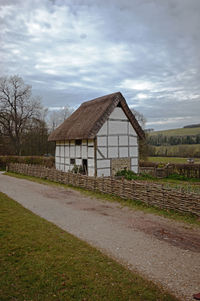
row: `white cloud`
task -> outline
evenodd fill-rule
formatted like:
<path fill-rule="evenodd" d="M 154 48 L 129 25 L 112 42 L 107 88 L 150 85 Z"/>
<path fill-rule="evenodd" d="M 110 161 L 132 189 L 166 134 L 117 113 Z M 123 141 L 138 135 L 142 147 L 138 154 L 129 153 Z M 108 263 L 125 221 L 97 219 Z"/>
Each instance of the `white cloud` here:
<path fill-rule="evenodd" d="M 62 110 L 66 107 L 62 106 L 58 107 L 60 106 L 56 107 L 50 107 L 48 108 L 50 112 L 51 111 L 57 111 Z"/>
<path fill-rule="evenodd" d="M 169 118 L 165 118 L 161 120 L 154 121 L 148 122 L 146 124 L 147 126 L 154 125 L 165 125 L 170 124 L 179 123 L 180 121 L 191 120 L 191 116 L 186 116 L 188 117 L 179 117 Z"/>
<path fill-rule="evenodd" d="M 146 94 L 143 93 L 139 93 L 135 96 L 139 99 L 147 99 L 150 97 Z"/>
<path fill-rule="evenodd" d="M 143 91 L 148 90 L 150 91 L 154 89 L 156 85 L 155 83 L 145 80 L 140 80 L 124 79 L 119 86 L 119 88 L 134 90 Z"/>

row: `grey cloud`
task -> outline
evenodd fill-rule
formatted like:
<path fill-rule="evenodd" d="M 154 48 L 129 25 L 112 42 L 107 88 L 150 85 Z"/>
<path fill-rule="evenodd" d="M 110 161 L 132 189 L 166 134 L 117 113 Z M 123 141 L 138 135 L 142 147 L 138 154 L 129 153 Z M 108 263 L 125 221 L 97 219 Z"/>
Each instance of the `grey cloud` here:
<path fill-rule="evenodd" d="M 33 86 L 34 93 L 41 95 L 45 106 L 61 106 L 65 105 L 76 106 L 85 100 L 116 91 L 121 90 L 130 105 L 141 111 L 152 125 L 155 120 L 155 128 L 172 125 L 174 117 L 178 117 L 174 124 L 180 126 L 191 119 L 198 120 L 200 113 L 200 85 L 200 54 L 199 50 L 200 42 L 199 30 L 200 24 L 200 0 L 169 0 L 165 1 L 155 0 L 113 0 L 76 0 L 72 1 L 68 0 L 20 1 L 4 1 L 0 0 L 0 8 L 4 12 L 1 19 L 2 27 L 1 36 L 2 46 L 0 50 L 3 59 L 0 63 L 1 74 L 19 74 Z M 172 123 L 159 124 L 164 119 Z M 141 91 L 142 83 L 144 87 Z M 135 85 L 138 80 L 139 84 Z"/>

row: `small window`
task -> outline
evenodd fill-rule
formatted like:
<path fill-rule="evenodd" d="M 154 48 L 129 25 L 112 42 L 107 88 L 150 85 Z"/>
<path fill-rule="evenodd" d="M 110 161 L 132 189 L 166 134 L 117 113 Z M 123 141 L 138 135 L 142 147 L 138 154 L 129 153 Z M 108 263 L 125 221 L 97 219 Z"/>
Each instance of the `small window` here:
<path fill-rule="evenodd" d="M 82 144 L 82 140 L 80 139 L 76 140 L 75 141 L 75 145 L 81 145 Z"/>
<path fill-rule="evenodd" d="M 71 165 L 75 164 L 75 159 L 74 158 L 70 158 L 70 163 Z"/>

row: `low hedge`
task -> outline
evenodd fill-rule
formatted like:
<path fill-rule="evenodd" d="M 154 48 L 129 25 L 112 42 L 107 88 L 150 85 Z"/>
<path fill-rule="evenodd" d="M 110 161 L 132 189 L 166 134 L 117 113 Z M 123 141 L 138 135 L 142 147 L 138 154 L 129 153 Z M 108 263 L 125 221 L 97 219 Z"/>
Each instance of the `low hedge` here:
<path fill-rule="evenodd" d="M 53 157 L 34 156 L 33 156 L 0 156 L 0 168 L 1 170 L 5 170 L 6 169 L 6 165 L 10 163 L 16 163 L 33 164 L 42 165 L 50 168 L 55 166 L 55 158 Z"/>
<path fill-rule="evenodd" d="M 159 163 L 152 162 L 148 161 L 141 161 L 143 160 L 139 161 L 139 166 L 142 167 L 158 167 Z"/>

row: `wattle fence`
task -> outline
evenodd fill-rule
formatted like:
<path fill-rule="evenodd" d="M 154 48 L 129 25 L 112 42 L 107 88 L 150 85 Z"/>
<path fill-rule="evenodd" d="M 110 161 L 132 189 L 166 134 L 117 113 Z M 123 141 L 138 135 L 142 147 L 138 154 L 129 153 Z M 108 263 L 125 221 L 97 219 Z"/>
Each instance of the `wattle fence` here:
<path fill-rule="evenodd" d="M 200 178 L 200 164 L 165 164 L 165 166 L 160 168 L 157 166 L 160 164 L 145 162 L 141 162 L 140 164 L 139 171 L 140 173 L 149 174 L 154 177 L 159 178 L 164 178 L 169 176 L 173 174 L 177 174 L 188 178 Z M 152 166 L 147 166 L 150 165 Z"/>
<path fill-rule="evenodd" d="M 162 209 L 173 210 L 183 213 L 190 213 L 200 217 L 200 195 L 195 193 L 185 193 L 168 187 L 164 187 L 164 185 L 147 182 L 131 181 L 127 181 L 123 179 L 117 179 L 109 177 L 108 178 L 98 177 L 89 177 L 85 175 L 82 175 L 69 172 L 68 173 L 57 170 L 53 168 L 48 168 L 43 166 L 22 164 L 18 163 L 10 163 L 7 168 L 7 170 L 13 172 L 30 176 L 38 177 L 43 179 L 83 188 L 90 190 L 114 195 L 126 199 L 130 199 L 143 202 L 148 205 L 157 207 Z"/>

